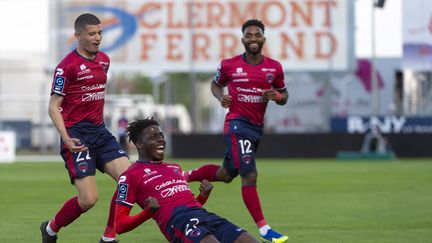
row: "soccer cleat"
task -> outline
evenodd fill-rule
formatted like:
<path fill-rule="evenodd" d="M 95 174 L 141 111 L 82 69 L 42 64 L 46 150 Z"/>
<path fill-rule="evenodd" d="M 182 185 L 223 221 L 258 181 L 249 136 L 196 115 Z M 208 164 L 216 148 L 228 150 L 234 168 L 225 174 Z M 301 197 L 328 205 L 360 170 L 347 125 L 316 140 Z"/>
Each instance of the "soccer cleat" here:
<path fill-rule="evenodd" d="M 120 242 L 116 240 L 110 241 L 105 241 L 102 239 L 100 239 L 99 243 L 116 243 Z"/>
<path fill-rule="evenodd" d="M 57 236 L 50 236 L 47 231 L 46 228 L 49 222 L 50 221 L 46 221 L 41 223 L 40 229 L 42 234 L 42 243 L 56 243 L 57 241 Z"/>
<path fill-rule="evenodd" d="M 263 242 L 264 243 L 284 243 L 288 241 L 288 236 L 284 235 L 281 234 L 277 232 L 272 230 L 273 229 L 269 229 L 265 235 L 261 235 L 261 239 Z"/>

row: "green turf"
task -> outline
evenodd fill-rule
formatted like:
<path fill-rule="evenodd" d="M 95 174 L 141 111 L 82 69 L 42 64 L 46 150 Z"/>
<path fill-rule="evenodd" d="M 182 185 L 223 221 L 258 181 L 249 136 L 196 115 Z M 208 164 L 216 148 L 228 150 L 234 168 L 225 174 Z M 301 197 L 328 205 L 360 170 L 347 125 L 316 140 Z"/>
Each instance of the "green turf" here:
<path fill-rule="evenodd" d="M 258 161 L 259 171 L 259 191 L 265 216 L 273 228 L 290 236 L 290 242 L 322 243 L 353 242 L 365 243 L 432 242 L 432 160 L 369 161 L 295 160 L 286 161 L 262 159 Z M 20 162 L 13 164 L 0 164 L 0 242 L 40 242 L 39 226 L 41 221 L 50 219 L 64 202 L 76 193 L 74 187 L 70 185 L 62 163 L 30 163 Z M 95 207 L 72 224 L 61 230 L 59 242 L 69 243 L 86 242 L 98 242 L 105 225 L 108 206 L 115 184 L 108 176 L 98 174 L 99 200 Z M 255 226 L 242 201 L 238 177 L 232 184 L 215 183 L 215 188 L 206 206 L 210 211 L 214 211 L 250 231 L 253 235 L 258 236 Z M 153 221 L 148 221 L 133 231 L 118 237 L 123 242 L 166 242 Z M 196 167 L 203 163 L 183 159 L 179 160 L 185 169 Z M 193 183 L 193 188 L 196 192 L 197 183 Z M 208 162 L 219 162 L 212 160 L 204 160 Z"/>

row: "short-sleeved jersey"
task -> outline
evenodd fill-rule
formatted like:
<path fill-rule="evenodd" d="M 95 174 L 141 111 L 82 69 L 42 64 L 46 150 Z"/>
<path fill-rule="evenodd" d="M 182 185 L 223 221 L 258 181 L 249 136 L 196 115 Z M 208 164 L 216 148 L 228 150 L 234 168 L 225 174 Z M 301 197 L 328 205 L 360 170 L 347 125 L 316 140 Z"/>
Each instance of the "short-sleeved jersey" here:
<path fill-rule="evenodd" d="M 160 208 L 153 217 L 160 229 L 163 234 L 167 224 L 171 217 L 173 211 L 177 206 L 198 207 L 202 206 L 196 199 L 187 183 L 182 175 L 181 167 L 177 164 L 169 163 L 145 163 L 137 161 L 128 168 L 122 175 L 119 180 L 118 190 L 117 203 L 131 207 L 136 203 L 144 209 L 145 201 L 148 197 L 154 197 L 159 201 Z"/>
<path fill-rule="evenodd" d="M 57 94 L 64 97 L 61 107 L 61 113 L 66 127 L 68 128 L 81 121 L 87 120 L 97 125 L 103 124 L 103 112 L 105 100 L 105 94 L 107 79 L 107 74 L 110 63 L 109 57 L 104 53 L 99 51 L 93 60 L 86 59 L 75 50 L 67 55 L 59 64 L 56 68 L 51 90 L 51 94 Z"/>
<path fill-rule="evenodd" d="M 232 58 L 222 60 L 214 77 L 213 82 L 222 87 L 228 87 L 228 94 L 232 96 L 232 101 L 225 119 L 225 121 L 236 119 L 243 117 L 253 124 L 262 126 L 264 121 L 264 116 L 268 101 L 264 100 L 262 95 L 264 90 L 273 89 L 280 91 L 286 89 L 284 81 L 284 76 L 281 64 L 276 60 L 263 56 L 262 62 L 256 65 L 249 64 L 244 60 L 243 55 L 239 55 Z"/>

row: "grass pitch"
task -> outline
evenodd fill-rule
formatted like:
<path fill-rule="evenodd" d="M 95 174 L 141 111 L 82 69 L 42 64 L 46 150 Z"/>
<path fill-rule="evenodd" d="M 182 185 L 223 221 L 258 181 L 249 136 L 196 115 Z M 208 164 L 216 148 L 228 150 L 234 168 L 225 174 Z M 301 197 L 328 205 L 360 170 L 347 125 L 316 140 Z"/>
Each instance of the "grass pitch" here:
<path fill-rule="evenodd" d="M 432 160 L 367 161 L 354 161 L 344 162 L 332 160 L 280 160 L 258 159 L 259 176 L 258 181 L 258 188 L 264 213 L 269 223 L 274 229 L 290 236 L 289 242 L 322 243 L 381 243 L 432 242 Z M 70 183 L 62 163 L 36 163 L 21 162 L 12 164 L 0 164 L 0 242 L 7 243 L 40 242 L 39 226 L 42 221 L 50 219 L 65 201 L 76 194 L 75 189 Z M 116 185 L 108 176 L 99 173 L 97 177 L 99 192 L 99 200 L 96 206 L 60 232 L 59 243 L 98 242 L 106 223 L 109 202 Z M 241 226 L 257 237 L 258 232 L 241 199 L 240 181 L 237 177 L 232 184 L 216 183 L 211 196 L 205 207 Z M 148 221 L 133 231 L 119 236 L 120 242 L 166 242 L 153 220 Z M 205 163 L 211 162 L 219 164 L 219 160 L 194 160 L 180 159 L 175 161 L 181 164 L 184 169 L 195 168 Z M 198 183 L 192 183 L 193 192 L 197 192 Z M 139 211 L 138 206 L 134 206 L 133 214 Z"/>

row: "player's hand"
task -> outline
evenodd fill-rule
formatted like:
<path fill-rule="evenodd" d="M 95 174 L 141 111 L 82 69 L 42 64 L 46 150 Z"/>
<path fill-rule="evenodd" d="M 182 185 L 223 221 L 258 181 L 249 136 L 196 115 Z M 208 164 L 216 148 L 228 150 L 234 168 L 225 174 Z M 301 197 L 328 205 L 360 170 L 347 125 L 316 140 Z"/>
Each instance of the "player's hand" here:
<path fill-rule="evenodd" d="M 278 91 L 271 89 L 267 90 L 263 90 L 263 98 L 266 100 L 276 100 L 276 92 Z"/>
<path fill-rule="evenodd" d="M 160 206 L 157 199 L 153 197 L 148 197 L 145 201 L 144 208 L 146 209 L 150 209 L 154 214 L 160 207 Z"/>
<path fill-rule="evenodd" d="M 222 106 L 222 107 L 227 108 L 231 105 L 232 99 L 233 98 L 229 95 L 223 95 L 220 100 L 220 102 Z"/>
<path fill-rule="evenodd" d="M 78 138 L 68 138 L 63 140 L 66 145 L 71 152 L 81 152 L 87 150 L 88 148 L 84 145 L 81 142 Z"/>
<path fill-rule="evenodd" d="M 209 195 L 213 188 L 213 184 L 209 181 L 204 179 L 204 180 L 201 181 L 199 189 L 201 195 L 204 196 L 209 196 Z"/>

